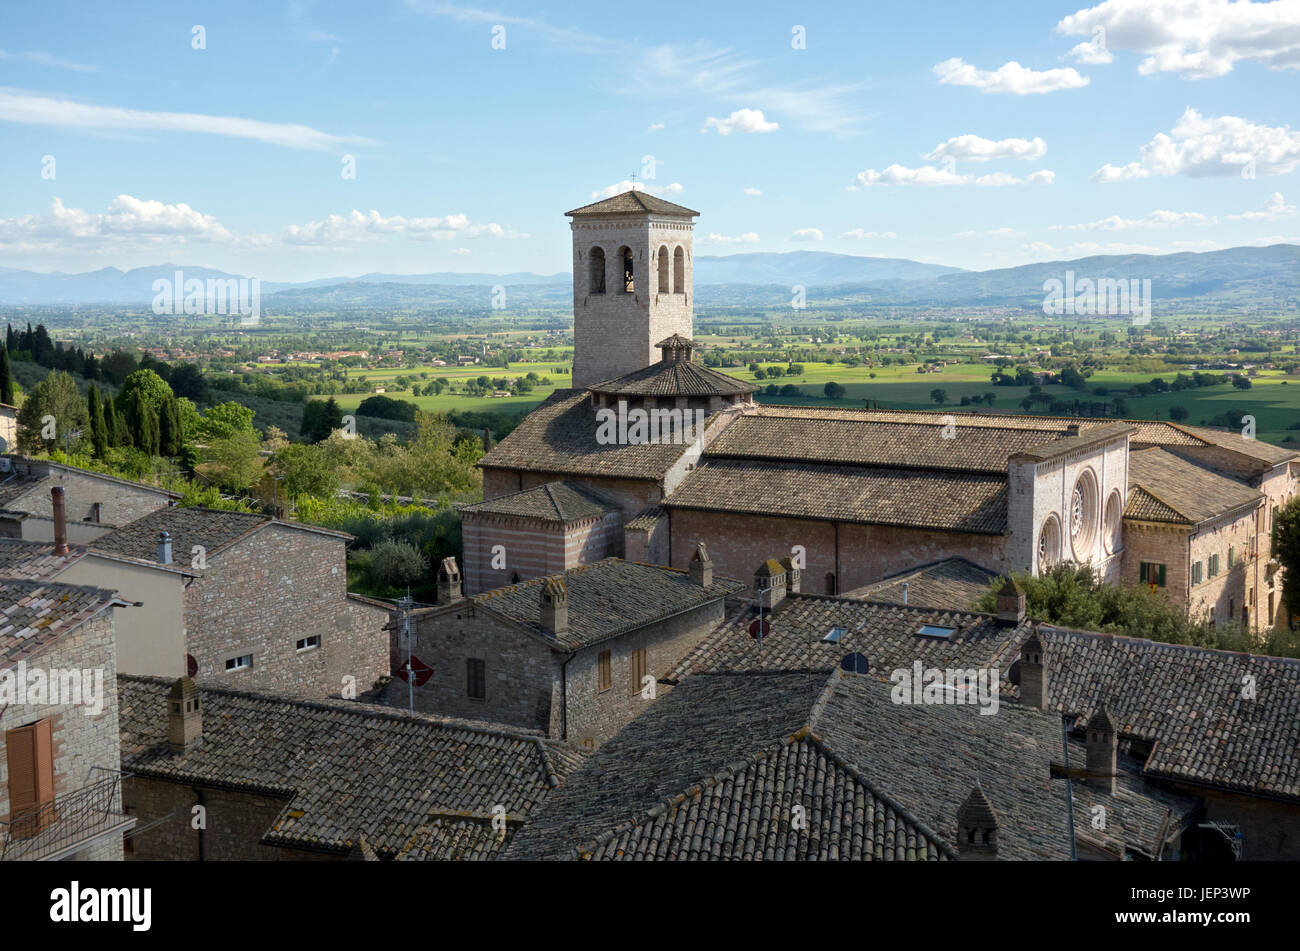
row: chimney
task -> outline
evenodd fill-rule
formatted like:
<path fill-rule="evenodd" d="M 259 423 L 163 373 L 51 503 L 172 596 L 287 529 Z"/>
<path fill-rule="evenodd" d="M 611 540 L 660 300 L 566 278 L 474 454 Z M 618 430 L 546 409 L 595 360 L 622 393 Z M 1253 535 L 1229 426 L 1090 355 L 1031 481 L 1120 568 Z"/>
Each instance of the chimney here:
<path fill-rule="evenodd" d="M 1036 629 L 1023 644 L 1020 651 L 1019 685 L 1021 702 L 1025 706 L 1041 711 L 1048 711 L 1048 673 L 1045 663 L 1045 654 Z"/>
<path fill-rule="evenodd" d="M 164 565 L 172 564 L 172 543 L 170 534 L 165 531 L 161 531 L 158 537 L 158 548 L 157 563 Z"/>
<path fill-rule="evenodd" d="M 800 593 L 801 581 L 801 569 L 796 566 L 793 557 L 787 557 L 781 560 L 781 565 L 785 569 L 787 579 L 786 588 L 787 594 L 796 594 Z"/>
<path fill-rule="evenodd" d="M 712 583 L 712 576 L 713 564 L 704 542 L 700 540 L 688 567 L 689 575 L 693 582 L 703 587 L 709 587 Z"/>
<path fill-rule="evenodd" d="M 978 781 L 958 811 L 958 839 L 957 843 L 958 859 L 965 861 L 991 861 L 997 859 L 997 844 L 998 822 L 996 814 Z"/>
<path fill-rule="evenodd" d="M 1086 729 L 1086 768 L 1088 775 L 1087 784 L 1110 795 L 1114 795 L 1117 758 L 1116 728 L 1103 702 L 1088 722 Z"/>
<path fill-rule="evenodd" d="M 436 582 L 437 600 L 438 604 L 448 604 L 463 599 L 460 573 L 456 560 L 452 555 L 443 559 L 438 570 Z"/>
<path fill-rule="evenodd" d="M 1065 437 L 1076 437 L 1080 435 L 1080 425 L 1077 423 L 1071 423 L 1066 426 Z"/>
<path fill-rule="evenodd" d="M 785 569 L 780 562 L 773 559 L 767 559 L 759 567 L 754 576 L 755 595 L 763 609 L 771 610 L 785 599 L 786 593 L 787 578 Z"/>
<path fill-rule="evenodd" d="M 909 604 L 909 582 L 902 582 L 902 602 L 904 606 Z"/>
<path fill-rule="evenodd" d="M 552 634 L 564 633 L 569 630 L 567 593 L 561 576 L 547 578 L 541 590 L 540 601 L 540 623 L 543 629 Z"/>
<path fill-rule="evenodd" d="M 54 525 L 54 555 L 64 555 L 68 553 L 66 520 L 64 491 L 64 486 L 55 486 L 51 488 L 52 504 L 52 513 Z"/>
<path fill-rule="evenodd" d="M 182 753 L 190 751 L 202 740 L 202 719 L 200 707 L 200 693 L 192 679 L 187 676 L 176 680 L 168 693 L 168 746 L 173 753 Z"/>
<path fill-rule="evenodd" d="M 996 603 L 997 617 L 1001 624 L 1013 626 L 1019 625 L 1024 620 L 1026 613 L 1026 596 L 1023 590 L 1010 576 L 997 593 Z"/>

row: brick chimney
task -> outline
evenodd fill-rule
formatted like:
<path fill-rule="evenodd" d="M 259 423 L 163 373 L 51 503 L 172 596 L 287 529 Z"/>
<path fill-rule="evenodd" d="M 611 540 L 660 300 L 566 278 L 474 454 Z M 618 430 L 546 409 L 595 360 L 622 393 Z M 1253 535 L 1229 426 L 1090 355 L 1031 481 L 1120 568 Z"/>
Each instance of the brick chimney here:
<path fill-rule="evenodd" d="M 66 518 L 64 492 L 64 486 L 55 486 L 51 488 L 52 504 L 52 512 L 54 527 L 54 554 L 63 555 L 68 553 Z"/>
<path fill-rule="evenodd" d="M 1019 684 L 1022 705 L 1041 711 L 1048 711 L 1049 679 L 1043 646 L 1036 629 L 1023 644 L 1020 651 Z"/>
<path fill-rule="evenodd" d="M 201 695 L 193 681 L 187 676 L 176 680 L 168 693 L 168 745 L 171 751 L 177 753 L 188 752 L 201 742 L 202 734 Z"/>
<path fill-rule="evenodd" d="M 1012 578 L 1008 578 L 998 592 L 996 601 L 997 617 L 1002 624 L 1014 626 L 1020 624 L 1024 620 L 1026 612 L 1026 596 L 1022 588 Z"/>
<path fill-rule="evenodd" d="M 158 537 L 158 550 L 157 561 L 159 564 L 166 565 L 172 564 L 173 559 L 172 554 L 172 543 L 170 534 L 165 531 L 161 531 Z"/>
<path fill-rule="evenodd" d="M 1115 790 L 1115 779 L 1117 764 L 1117 737 L 1114 724 L 1104 702 L 1089 720 L 1086 729 L 1086 769 L 1088 774 L 1087 785 L 1112 795 Z"/>
<path fill-rule="evenodd" d="M 779 561 L 769 558 L 760 565 L 754 576 L 754 585 L 755 595 L 763 609 L 771 610 L 785 599 L 787 581 L 786 570 Z"/>
<path fill-rule="evenodd" d="M 702 587 L 709 587 L 712 583 L 713 562 L 708 554 L 704 541 L 699 541 L 688 567 L 690 579 Z"/>
<path fill-rule="evenodd" d="M 442 560 L 437 573 L 436 586 L 437 604 L 448 604 L 462 599 L 462 592 L 461 575 L 456 560 L 453 556 L 448 556 Z"/>
<path fill-rule="evenodd" d="M 793 557 L 786 557 L 781 560 L 781 564 L 786 572 L 787 580 L 786 589 L 788 594 L 796 594 L 800 593 L 801 583 L 801 569 L 796 566 Z"/>
<path fill-rule="evenodd" d="M 997 859 L 998 818 L 978 781 L 959 809 L 957 818 L 958 830 L 957 852 L 959 861 L 991 861 Z"/>
<path fill-rule="evenodd" d="M 1065 437 L 1076 437 L 1080 435 L 1080 424 L 1076 423 L 1071 423 L 1067 425 L 1065 432 Z"/>
<path fill-rule="evenodd" d="M 546 580 L 541 589 L 540 600 L 540 623 L 543 629 L 553 634 L 565 633 L 569 628 L 567 592 L 561 577 L 551 577 Z"/>

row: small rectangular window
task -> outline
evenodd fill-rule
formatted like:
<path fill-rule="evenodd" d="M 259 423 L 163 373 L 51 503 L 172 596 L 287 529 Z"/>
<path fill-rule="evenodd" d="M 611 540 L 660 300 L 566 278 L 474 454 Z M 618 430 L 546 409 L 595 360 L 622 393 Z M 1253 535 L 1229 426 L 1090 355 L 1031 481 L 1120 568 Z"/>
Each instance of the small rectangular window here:
<path fill-rule="evenodd" d="M 1208 577 L 1212 578 L 1217 576 L 1219 572 L 1219 556 L 1216 554 L 1212 554 L 1208 560 Z"/>
<path fill-rule="evenodd" d="M 609 651 L 600 652 L 598 659 L 598 691 L 602 692 L 608 690 L 612 686 L 611 663 L 611 656 Z"/>
<path fill-rule="evenodd" d="M 296 651 L 302 652 L 321 647 L 321 635 L 312 635 L 307 637 L 296 640 Z"/>
<path fill-rule="evenodd" d="M 1147 585 L 1165 587 L 1166 567 L 1164 564 L 1143 562 L 1140 566 L 1141 582 Z"/>
<path fill-rule="evenodd" d="M 485 700 L 485 659 L 468 658 L 467 663 L 467 692 L 470 699 Z"/>
<path fill-rule="evenodd" d="M 230 658 L 225 661 L 225 671 L 230 672 L 251 668 L 253 664 L 253 654 L 247 654 L 236 657 Z"/>
<path fill-rule="evenodd" d="M 633 651 L 631 659 L 631 693 L 635 695 L 643 689 L 644 685 L 643 681 L 647 674 L 647 655 L 645 647 Z"/>
<path fill-rule="evenodd" d="M 918 632 L 919 635 L 929 637 L 945 639 L 949 638 L 955 632 L 956 628 L 953 628 L 927 624 L 922 626 Z"/>

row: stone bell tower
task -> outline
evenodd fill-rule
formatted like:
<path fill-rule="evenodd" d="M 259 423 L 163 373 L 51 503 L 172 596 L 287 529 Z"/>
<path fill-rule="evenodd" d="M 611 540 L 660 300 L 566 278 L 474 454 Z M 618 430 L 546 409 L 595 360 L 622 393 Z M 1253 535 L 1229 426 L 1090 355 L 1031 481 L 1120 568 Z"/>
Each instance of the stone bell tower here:
<path fill-rule="evenodd" d="M 572 218 L 575 348 L 572 387 L 583 388 L 637 371 L 659 360 L 654 345 L 676 333 L 690 339 L 693 328 L 693 220 L 699 213 L 636 189 L 566 212 Z"/>

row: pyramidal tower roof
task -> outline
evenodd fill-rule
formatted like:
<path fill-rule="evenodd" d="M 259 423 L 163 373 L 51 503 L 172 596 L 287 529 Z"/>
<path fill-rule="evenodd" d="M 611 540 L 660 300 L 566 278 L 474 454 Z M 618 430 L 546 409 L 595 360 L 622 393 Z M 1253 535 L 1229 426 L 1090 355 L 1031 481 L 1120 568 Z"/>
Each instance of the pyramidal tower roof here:
<path fill-rule="evenodd" d="M 677 217 L 697 217 L 699 212 L 657 197 L 639 189 L 632 189 L 609 198 L 568 211 L 565 216 L 622 215 L 629 214 L 652 214 Z"/>

